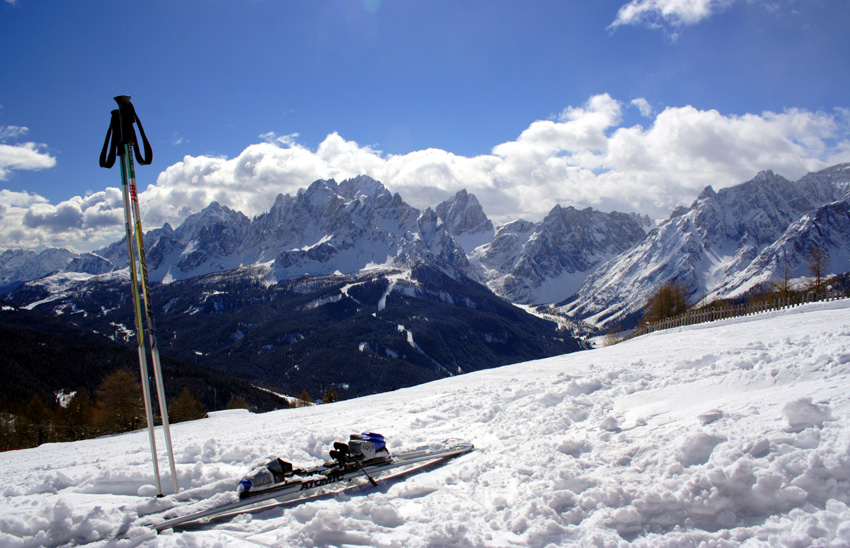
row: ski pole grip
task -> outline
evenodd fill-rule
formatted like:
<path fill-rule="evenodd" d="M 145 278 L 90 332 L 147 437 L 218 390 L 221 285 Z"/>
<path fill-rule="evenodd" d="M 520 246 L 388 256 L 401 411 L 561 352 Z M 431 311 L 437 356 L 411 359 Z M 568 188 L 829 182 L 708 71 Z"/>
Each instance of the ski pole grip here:
<path fill-rule="evenodd" d="M 133 125 L 136 119 L 134 108 L 130 100 L 130 95 L 115 96 L 114 100 L 118 103 L 119 109 L 119 131 L 117 144 L 122 145 L 129 144 L 135 144 Z"/>
<path fill-rule="evenodd" d="M 152 161 L 152 150 L 140 120 L 128 95 L 120 95 L 113 98 L 119 105 L 119 122 L 120 128 L 118 142 L 119 145 L 130 144 L 134 145 L 134 150 L 137 161 L 142 165 L 149 165 Z M 139 150 L 138 141 L 133 127 L 134 123 L 138 126 L 142 138 L 142 142 L 144 149 L 144 156 L 142 156 Z M 120 148 L 118 154 L 122 154 Z"/>

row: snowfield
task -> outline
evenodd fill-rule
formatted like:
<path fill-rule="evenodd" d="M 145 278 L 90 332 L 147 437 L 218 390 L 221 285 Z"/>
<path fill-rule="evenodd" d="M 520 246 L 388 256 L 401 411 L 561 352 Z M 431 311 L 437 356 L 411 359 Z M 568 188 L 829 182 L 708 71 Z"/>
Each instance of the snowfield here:
<path fill-rule="evenodd" d="M 149 446 L 143 432 L 0 454 L 0 546 L 293 546 L 468 547 L 623 546 L 655 547 L 810 546 L 850 546 L 850 301 L 837 301 L 651 334 L 610 347 L 463 375 L 408 389 L 334 404 L 262 414 L 232 412 L 171 426 L 182 493 L 156 500 Z M 386 478 L 375 488 L 364 480 L 341 492 L 333 491 L 297 505 L 286 504 L 193 528 L 157 534 L 143 523 L 183 500 L 226 496 L 253 462 L 274 453 L 304 468 L 324 461 L 331 443 L 365 429 L 385 434 L 393 451 L 449 437 L 473 441 L 476 451 L 402 477 Z M 164 489 L 170 485 L 163 441 L 159 440 Z"/>

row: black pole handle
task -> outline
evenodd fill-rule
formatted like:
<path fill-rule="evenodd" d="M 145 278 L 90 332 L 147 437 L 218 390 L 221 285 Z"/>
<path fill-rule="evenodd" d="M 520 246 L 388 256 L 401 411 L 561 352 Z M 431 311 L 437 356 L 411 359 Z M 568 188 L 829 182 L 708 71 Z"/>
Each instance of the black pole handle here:
<path fill-rule="evenodd" d="M 130 100 L 130 96 L 122 95 L 114 98 L 120 108 L 112 111 L 110 124 L 100 157 L 100 167 L 111 168 L 114 164 L 116 156 L 124 156 L 124 145 L 129 144 L 134 145 L 135 157 L 140 165 L 149 165 L 152 161 L 152 149 L 143 129 L 141 122 Z M 133 127 L 134 123 L 137 124 L 141 135 L 144 149 L 144 157 L 139 149 L 137 136 Z"/>

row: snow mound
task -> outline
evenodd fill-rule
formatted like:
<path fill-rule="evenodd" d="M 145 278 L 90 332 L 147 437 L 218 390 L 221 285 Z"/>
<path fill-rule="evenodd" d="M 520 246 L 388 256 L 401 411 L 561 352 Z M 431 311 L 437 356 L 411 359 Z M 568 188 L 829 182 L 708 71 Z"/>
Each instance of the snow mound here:
<path fill-rule="evenodd" d="M 264 414 L 232 413 L 172 426 L 181 493 L 153 499 L 153 475 L 145 432 L 0 454 L 0 546 L 211 546 L 215 545 L 445 547 L 632 546 L 636 547 L 849 546 L 850 534 L 850 302 L 839 301 L 651 334 L 610 347 L 463 375 L 399 391 L 336 403 Z M 234 486 L 252 463 L 274 453 L 304 468 L 323 461 L 332 442 L 362 430 L 383 432 L 392 451 L 457 436 L 475 443 L 475 452 L 401 478 L 386 477 L 374 488 L 365 480 L 344 491 L 333 491 L 298 505 L 284 505 L 183 531 L 156 534 L 142 523 L 153 515 L 190 500 L 232 501 Z"/>

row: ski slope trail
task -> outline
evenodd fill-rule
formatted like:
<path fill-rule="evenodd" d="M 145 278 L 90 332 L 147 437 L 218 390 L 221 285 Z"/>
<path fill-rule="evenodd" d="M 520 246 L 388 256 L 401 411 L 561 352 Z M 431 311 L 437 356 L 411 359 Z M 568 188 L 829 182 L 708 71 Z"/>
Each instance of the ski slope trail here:
<path fill-rule="evenodd" d="M 492 547 L 605 546 L 668 547 L 713 546 L 850 546 L 850 301 L 836 301 L 650 334 L 610 347 L 468 374 L 402 390 L 333 404 L 261 414 L 230 412 L 172 427 L 181 495 L 156 499 L 146 434 L 142 432 L 0 454 L 0 546 L 267 546 Z M 332 443 L 360 430 L 383 433 L 391 452 L 447 438 L 469 439 L 477 449 L 437 467 L 371 485 L 364 479 L 349 489 L 185 530 L 156 533 L 139 516 L 162 512 L 184 500 L 225 496 L 254 463 L 275 454 L 303 468 L 325 461 Z"/>

